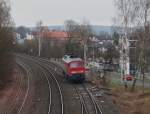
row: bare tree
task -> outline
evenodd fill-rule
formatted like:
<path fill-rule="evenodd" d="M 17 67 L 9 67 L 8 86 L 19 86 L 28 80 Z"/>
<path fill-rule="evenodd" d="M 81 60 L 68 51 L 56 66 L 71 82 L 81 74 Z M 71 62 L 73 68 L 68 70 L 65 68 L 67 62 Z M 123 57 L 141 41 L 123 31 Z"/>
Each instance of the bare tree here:
<path fill-rule="evenodd" d="M 88 46 L 87 45 L 88 40 L 92 33 L 92 29 L 89 22 L 84 20 L 82 23 L 78 23 L 72 20 L 69 20 L 65 22 L 66 32 L 67 32 L 69 37 L 68 44 L 70 44 L 70 45 L 70 49 L 74 49 L 76 48 L 74 48 L 74 47 L 72 48 L 71 47 L 74 43 L 74 45 L 76 47 L 76 46 L 80 48 L 77 48 L 76 49 L 77 49 L 82 49 L 78 51 L 83 52 L 83 55 L 82 53 L 79 55 L 83 56 L 82 55 L 84 56 L 85 63 L 86 65 L 87 50 Z M 72 52 L 76 50 L 71 50 L 69 51 Z M 79 44 L 81 45 L 78 45 Z M 69 50 L 69 47 L 68 48 Z"/>
<path fill-rule="evenodd" d="M 79 24 L 73 20 L 68 20 L 64 22 L 65 26 L 65 29 L 68 35 L 68 39 L 66 43 L 65 44 L 65 53 L 67 54 L 71 54 L 81 56 L 79 52 L 78 53 L 78 49 L 80 51 L 81 48 L 79 47 L 78 42 L 77 42 L 79 37 L 78 34 L 79 28 Z"/>
<path fill-rule="evenodd" d="M 144 92 L 144 87 L 145 77 L 145 73 L 150 64 L 149 62 L 149 58 L 150 54 L 149 56 L 150 50 L 149 51 L 150 37 L 150 25 L 149 27 L 150 19 L 150 1 L 148 0 L 138 0 L 138 6 L 137 4 L 138 10 L 136 12 L 138 16 L 136 18 L 136 22 L 139 27 L 140 25 L 140 33 L 137 34 L 138 41 L 137 46 L 138 53 L 137 55 L 138 59 L 137 64 L 138 62 L 138 67 L 140 72 L 138 73 L 142 74 L 143 82 L 143 94 Z"/>
<path fill-rule="evenodd" d="M 123 81 L 126 89 L 127 86 L 127 81 L 125 77 L 125 76 L 130 74 L 130 70 L 129 72 L 130 67 L 129 52 L 129 38 L 127 34 L 129 34 L 131 31 L 130 30 L 132 18 L 131 19 L 132 10 L 133 0 L 115 0 L 116 5 L 118 9 L 118 19 L 120 23 L 119 25 L 120 25 L 122 29 L 121 33 L 122 31 L 122 35 L 120 39 L 120 63 L 121 71 L 122 79 L 124 79 Z"/>
<path fill-rule="evenodd" d="M 78 36 L 77 37 L 79 30 L 79 24 L 73 20 L 69 20 L 65 21 L 64 25 L 65 23 L 65 29 L 68 35 L 70 41 L 71 40 L 73 39 L 71 38 L 77 38 Z"/>
<path fill-rule="evenodd" d="M 12 68 L 13 62 L 13 58 L 12 53 L 14 36 L 13 33 L 13 25 L 10 14 L 10 8 L 9 4 L 5 0 L 1 0 L 0 3 L 0 81 L 6 81 L 10 79 L 13 67 Z"/>
<path fill-rule="evenodd" d="M 118 7 L 120 22 L 121 20 L 124 30 L 125 36 L 130 36 L 130 34 L 134 31 L 135 27 L 136 29 L 140 29 L 140 33 L 138 32 L 136 33 L 136 37 L 138 41 L 136 50 L 138 50 L 138 52 L 136 58 L 138 58 L 137 62 L 138 66 L 138 70 L 143 76 L 143 87 L 144 89 L 144 84 L 145 70 L 147 66 L 148 62 L 148 55 L 145 55 L 148 53 L 147 50 L 149 43 L 149 25 L 148 27 L 150 20 L 150 1 L 148 0 L 116 0 L 116 3 Z M 126 39 L 128 38 L 126 37 L 125 37 Z M 125 42 L 127 41 L 122 41 Z M 133 85 L 135 85 L 134 83 Z M 130 29 L 131 28 L 133 29 Z"/>
<path fill-rule="evenodd" d="M 90 36 L 92 36 L 92 29 L 89 22 L 90 21 L 84 20 L 82 24 L 81 22 L 80 29 L 80 36 L 83 46 L 84 53 L 84 57 L 85 65 L 87 65 L 87 57 L 88 45 L 87 47 L 88 41 Z"/>

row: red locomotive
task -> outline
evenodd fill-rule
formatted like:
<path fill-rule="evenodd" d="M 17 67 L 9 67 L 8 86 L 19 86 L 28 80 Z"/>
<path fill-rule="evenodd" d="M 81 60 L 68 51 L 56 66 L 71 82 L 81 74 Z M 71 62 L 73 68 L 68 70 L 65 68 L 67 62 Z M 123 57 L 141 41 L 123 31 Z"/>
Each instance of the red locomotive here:
<path fill-rule="evenodd" d="M 76 58 L 71 56 L 65 55 L 62 60 L 63 61 L 64 73 L 65 77 L 70 80 L 74 82 L 83 82 L 85 79 L 85 73 L 86 69 L 85 69 L 83 60 L 80 58 Z"/>

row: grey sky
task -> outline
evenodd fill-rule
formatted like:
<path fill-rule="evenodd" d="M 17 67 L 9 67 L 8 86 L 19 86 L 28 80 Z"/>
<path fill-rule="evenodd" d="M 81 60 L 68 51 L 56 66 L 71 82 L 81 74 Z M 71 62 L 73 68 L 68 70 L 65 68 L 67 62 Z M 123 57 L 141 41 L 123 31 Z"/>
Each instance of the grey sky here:
<path fill-rule="evenodd" d="M 76 20 L 77 21 L 81 21 L 84 19 L 85 19 L 89 20 L 91 24 L 108 25 L 112 25 L 112 19 L 114 16 L 115 9 L 114 6 L 113 0 L 11 0 L 12 10 L 12 16 L 17 26 L 22 25 L 29 26 L 33 26 L 35 25 L 37 21 L 42 20 L 46 25 L 50 25 L 63 24 L 65 20 L 70 19 Z"/>

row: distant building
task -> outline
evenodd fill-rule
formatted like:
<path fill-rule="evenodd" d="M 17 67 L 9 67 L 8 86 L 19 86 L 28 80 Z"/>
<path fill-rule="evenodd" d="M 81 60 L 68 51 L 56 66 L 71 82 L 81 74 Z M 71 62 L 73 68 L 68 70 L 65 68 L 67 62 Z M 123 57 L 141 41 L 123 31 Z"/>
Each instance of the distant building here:
<path fill-rule="evenodd" d="M 46 31 L 42 32 L 34 32 L 32 33 L 35 39 L 36 37 L 38 39 L 40 37 L 42 41 L 50 42 L 51 47 L 52 46 L 57 45 L 63 45 L 68 39 L 68 34 L 66 32 L 62 31 Z"/>
<path fill-rule="evenodd" d="M 35 37 L 31 34 L 26 34 L 26 38 L 24 39 L 31 40 Z"/>
<path fill-rule="evenodd" d="M 17 40 L 20 40 L 21 39 L 21 35 L 18 33 L 16 33 L 14 34 Z"/>
<path fill-rule="evenodd" d="M 22 39 L 20 34 L 18 33 L 14 33 L 15 41 L 16 42 L 20 44 L 24 43 L 24 39 Z"/>
<path fill-rule="evenodd" d="M 98 48 L 98 50 L 102 52 L 106 52 L 109 47 L 112 47 L 113 43 L 113 39 L 111 37 L 97 36 L 93 36 L 95 37 L 91 37 L 88 39 L 92 42 L 92 46 L 91 47 L 95 46 L 93 47 Z"/>
<path fill-rule="evenodd" d="M 33 32 L 33 36 L 36 38 L 41 37 L 43 39 L 55 40 L 62 41 L 66 41 L 68 38 L 68 34 L 66 32 L 62 31 L 47 31 L 45 32 Z"/>

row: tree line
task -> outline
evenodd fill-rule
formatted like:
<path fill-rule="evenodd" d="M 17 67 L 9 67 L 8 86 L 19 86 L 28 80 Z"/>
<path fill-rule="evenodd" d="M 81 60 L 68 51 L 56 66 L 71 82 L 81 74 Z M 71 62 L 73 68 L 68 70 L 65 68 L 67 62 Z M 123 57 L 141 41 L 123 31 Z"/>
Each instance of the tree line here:
<path fill-rule="evenodd" d="M 13 55 L 12 55 L 14 39 L 13 40 L 14 36 L 13 38 L 14 35 L 13 30 L 14 29 L 13 27 L 13 23 L 12 19 L 10 15 L 10 7 L 9 3 L 4 0 L 1 0 L 0 3 L 0 84 L 4 84 L 11 79 L 13 68 Z"/>

